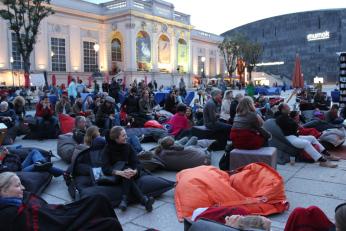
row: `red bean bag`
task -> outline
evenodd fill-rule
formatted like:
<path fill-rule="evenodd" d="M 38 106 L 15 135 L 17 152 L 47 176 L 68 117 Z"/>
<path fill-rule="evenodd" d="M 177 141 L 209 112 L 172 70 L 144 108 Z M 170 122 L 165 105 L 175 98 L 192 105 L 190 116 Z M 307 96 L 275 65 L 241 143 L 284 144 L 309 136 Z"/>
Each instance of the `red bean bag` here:
<path fill-rule="evenodd" d="M 190 217 L 195 209 L 199 208 L 215 206 L 232 206 L 243 209 L 250 214 L 262 215 L 266 216 L 271 214 L 280 213 L 288 209 L 288 204 L 285 193 L 284 180 L 276 170 L 263 163 L 252 163 L 236 170 L 238 171 L 232 175 L 213 166 L 202 166 L 181 171 L 176 176 L 177 182 L 175 192 L 175 200 L 176 210 L 179 221 L 182 221 L 184 217 Z"/>
<path fill-rule="evenodd" d="M 163 125 L 158 122 L 159 121 L 154 120 L 150 120 L 144 123 L 144 125 L 145 128 L 158 128 L 162 129 L 164 128 Z"/>
<path fill-rule="evenodd" d="M 265 140 L 263 136 L 258 132 L 252 130 L 246 129 L 232 129 L 230 135 L 230 137 L 232 141 L 234 147 L 238 149 L 245 149 L 249 150 L 258 149 L 264 146 Z"/>
<path fill-rule="evenodd" d="M 64 114 L 59 114 L 58 117 L 60 125 L 60 130 L 62 134 L 66 134 L 67 133 L 72 132 L 73 128 L 74 128 L 75 120 L 74 118 L 68 115 Z"/>

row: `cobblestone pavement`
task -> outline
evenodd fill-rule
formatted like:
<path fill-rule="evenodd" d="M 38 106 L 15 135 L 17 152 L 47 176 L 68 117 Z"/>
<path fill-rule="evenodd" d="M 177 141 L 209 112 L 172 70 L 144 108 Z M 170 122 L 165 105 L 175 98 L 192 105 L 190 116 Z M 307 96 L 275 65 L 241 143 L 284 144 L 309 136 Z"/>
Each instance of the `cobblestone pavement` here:
<path fill-rule="evenodd" d="M 294 166 L 288 164 L 284 165 L 278 165 L 278 171 L 283 177 L 285 181 L 286 192 L 290 206 L 290 210 L 282 214 L 276 215 L 270 217 L 273 221 L 273 226 L 272 230 L 283 230 L 288 217 L 291 211 L 297 207 L 306 207 L 311 205 L 315 205 L 321 208 L 331 220 L 334 220 L 334 210 L 337 205 L 346 201 L 346 165 L 346 161 L 342 160 L 339 164 L 339 167 L 335 169 L 322 168 L 315 164 L 296 163 Z M 139 205 L 131 205 L 125 213 L 117 209 L 115 211 L 125 231 L 138 231 L 153 228 L 164 231 L 176 231 L 183 230 L 183 224 L 179 223 L 177 220 L 174 202 L 174 189 L 167 192 L 157 199 L 154 205 L 154 209 L 151 213 L 147 213 L 143 207 Z M 49 203 L 67 203 L 72 201 L 62 177 L 58 177 L 53 179 L 51 183 L 42 195 Z M 30 140 L 23 140 L 20 138 L 16 140 L 15 145 L 19 144 L 30 147 L 39 147 L 48 150 L 52 150 L 56 155 L 56 150 L 57 140 L 36 141 Z M 176 172 L 160 171 L 153 174 L 159 176 L 175 181 Z M 217 166 L 223 152 L 220 151 L 212 153 L 212 164 Z M 67 165 L 57 158 L 53 158 L 54 165 L 66 169 Z M 155 144 L 144 144 L 145 149 L 148 149 Z M 291 93 L 287 92 L 282 95 L 286 97 Z M 290 103 L 295 101 L 294 96 Z"/>

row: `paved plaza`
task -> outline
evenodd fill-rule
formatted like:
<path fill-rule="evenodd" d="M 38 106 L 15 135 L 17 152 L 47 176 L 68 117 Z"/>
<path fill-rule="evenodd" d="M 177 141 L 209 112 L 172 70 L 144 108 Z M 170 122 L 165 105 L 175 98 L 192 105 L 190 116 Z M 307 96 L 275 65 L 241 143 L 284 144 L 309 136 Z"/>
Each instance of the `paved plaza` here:
<path fill-rule="evenodd" d="M 272 230 L 283 230 L 288 217 L 291 211 L 297 207 L 306 207 L 311 205 L 315 205 L 321 208 L 327 215 L 330 219 L 334 221 L 334 210 L 337 205 L 346 201 L 346 164 L 346 160 L 339 161 L 339 167 L 335 169 L 323 168 L 316 164 L 297 163 L 293 166 L 288 164 L 284 165 L 278 165 L 278 170 L 285 180 L 286 193 L 290 206 L 289 211 L 279 215 L 271 216 L 273 223 Z M 174 202 L 174 189 L 167 192 L 157 199 L 154 205 L 154 209 L 151 213 L 147 213 L 143 207 L 139 205 L 131 205 L 126 212 L 122 212 L 116 208 L 116 213 L 125 231 L 138 231 L 150 228 L 166 231 L 176 231 L 183 230 L 183 224 L 178 222 L 177 220 Z M 51 183 L 41 196 L 50 203 L 67 203 L 73 201 L 68 193 L 63 177 L 53 178 Z M 36 141 L 32 140 L 23 140 L 19 137 L 13 145 L 20 145 L 30 147 L 39 147 L 48 150 L 52 150 L 55 155 L 56 153 L 57 140 Z M 175 180 L 176 172 L 164 171 L 159 171 L 152 174 L 163 177 L 170 180 Z M 212 164 L 217 167 L 219 160 L 224 152 L 223 151 L 212 152 Z M 66 169 L 67 165 L 58 158 L 53 158 L 53 161 L 56 166 Z M 151 148 L 155 143 L 148 143 L 143 145 L 145 149 Z M 290 92 L 282 93 L 284 97 L 288 96 Z M 295 102 L 294 96 L 290 103 Z"/>

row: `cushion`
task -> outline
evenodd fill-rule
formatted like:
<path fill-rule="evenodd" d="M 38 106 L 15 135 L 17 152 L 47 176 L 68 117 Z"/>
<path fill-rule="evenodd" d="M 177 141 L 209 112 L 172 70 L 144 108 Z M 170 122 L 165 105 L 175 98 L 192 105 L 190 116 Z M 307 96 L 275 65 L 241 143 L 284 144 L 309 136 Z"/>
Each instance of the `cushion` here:
<path fill-rule="evenodd" d="M 77 145 L 77 142 L 73 139 L 73 135 L 72 133 L 68 133 L 68 134 L 59 135 L 57 145 L 57 153 L 61 158 L 63 160 L 67 163 L 71 163 L 71 159 L 74 151 Z"/>
<path fill-rule="evenodd" d="M 184 231 L 211 231 L 209 230 L 218 231 L 239 231 L 239 230 L 214 221 L 209 220 L 205 219 L 199 219 L 199 220 L 195 222 L 185 219 L 184 222 Z"/>
<path fill-rule="evenodd" d="M 179 171 L 184 169 L 191 168 L 203 165 L 209 165 L 211 161 L 211 156 L 209 152 L 205 149 L 194 146 L 190 146 L 186 147 L 182 150 L 163 150 L 159 153 L 157 154 L 160 158 L 165 164 L 167 170 L 175 170 Z"/>
<path fill-rule="evenodd" d="M 158 122 L 159 121 L 154 120 L 150 120 L 144 123 L 144 125 L 145 128 L 158 128 L 163 129 L 163 125 Z"/>
<path fill-rule="evenodd" d="M 24 191 L 28 191 L 38 195 L 40 195 L 50 183 L 52 178 L 52 177 L 49 173 L 45 172 L 19 172 L 15 173 L 17 174 L 26 190 Z"/>
<path fill-rule="evenodd" d="M 62 134 L 66 134 L 67 133 L 72 132 L 73 128 L 74 128 L 75 118 L 72 117 L 68 115 L 64 114 L 59 114 L 58 117 L 60 126 L 60 130 Z"/>
<path fill-rule="evenodd" d="M 48 151 L 40 148 L 32 147 L 8 147 L 8 151 L 9 149 L 10 153 L 15 154 L 21 157 L 22 162 L 30 152 L 34 149 L 38 150 L 46 159 L 47 161 L 51 161 L 52 154 L 51 151 Z"/>

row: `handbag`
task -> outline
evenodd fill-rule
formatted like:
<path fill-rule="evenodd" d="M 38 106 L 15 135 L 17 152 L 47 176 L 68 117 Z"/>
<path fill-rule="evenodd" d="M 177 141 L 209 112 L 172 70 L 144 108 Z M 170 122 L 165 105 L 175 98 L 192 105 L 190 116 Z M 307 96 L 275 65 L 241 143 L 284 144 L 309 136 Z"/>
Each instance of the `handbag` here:
<path fill-rule="evenodd" d="M 121 176 L 116 176 L 110 175 L 112 176 L 106 175 L 104 174 L 101 167 L 97 167 L 95 168 L 91 168 L 91 174 L 92 181 L 94 184 L 101 185 L 115 185 L 120 183 L 121 181 Z M 111 169 L 120 171 L 124 169 L 126 164 L 124 161 L 119 161 L 113 165 Z"/>

